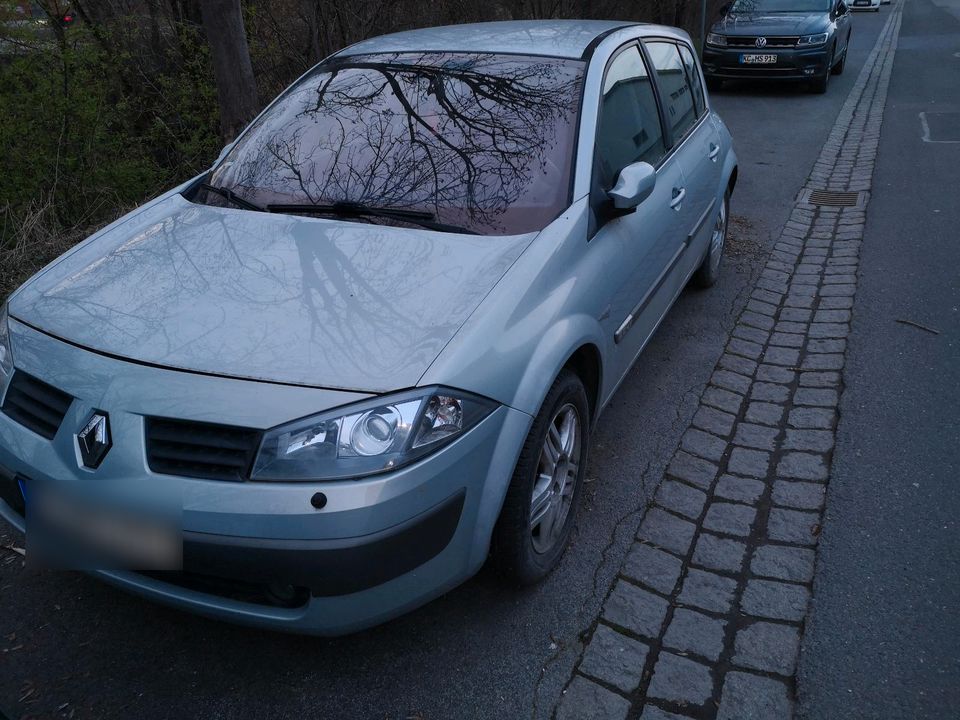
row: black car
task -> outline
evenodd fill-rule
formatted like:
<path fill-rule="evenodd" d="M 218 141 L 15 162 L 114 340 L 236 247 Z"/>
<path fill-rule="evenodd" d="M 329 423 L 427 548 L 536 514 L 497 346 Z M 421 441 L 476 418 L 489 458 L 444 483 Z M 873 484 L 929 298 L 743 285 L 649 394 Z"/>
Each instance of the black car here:
<path fill-rule="evenodd" d="M 703 55 L 703 67 L 708 86 L 717 90 L 726 79 L 768 79 L 809 81 L 813 90 L 821 93 L 826 91 L 831 74 L 839 74 L 843 72 L 851 31 L 851 13 L 844 0 L 735 0 L 732 5 L 725 6 L 722 17 L 707 34 Z"/>

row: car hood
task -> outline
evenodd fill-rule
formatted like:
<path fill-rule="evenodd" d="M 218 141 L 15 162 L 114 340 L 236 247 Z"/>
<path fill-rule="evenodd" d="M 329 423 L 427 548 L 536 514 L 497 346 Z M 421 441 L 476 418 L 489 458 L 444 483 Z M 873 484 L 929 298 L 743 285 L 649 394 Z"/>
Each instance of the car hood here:
<path fill-rule="evenodd" d="M 10 314 L 17 319 L 77 345 L 125 359 L 203 373 L 328 388 L 380 392 L 414 386 L 453 335 L 536 235 L 501 237 L 464 235 L 195 205 L 177 193 L 96 235 L 34 278 L 11 299 Z"/>
<path fill-rule="evenodd" d="M 829 15 L 825 12 L 820 11 L 811 13 L 774 13 L 767 15 L 756 13 L 730 13 L 715 24 L 712 31 L 720 34 L 737 36 L 764 35 L 775 36 L 813 34 L 826 31 L 829 24 Z"/>

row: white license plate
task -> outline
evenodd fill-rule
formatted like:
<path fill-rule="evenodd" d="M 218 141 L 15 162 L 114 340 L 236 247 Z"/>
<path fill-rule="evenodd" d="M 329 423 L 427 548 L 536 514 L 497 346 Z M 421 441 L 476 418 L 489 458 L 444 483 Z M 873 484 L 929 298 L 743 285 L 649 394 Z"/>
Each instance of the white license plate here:
<path fill-rule="evenodd" d="M 742 54 L 740 58 L 741 64 L 775 64 L 777 61 L 777 55 L 773 54 Z"/>

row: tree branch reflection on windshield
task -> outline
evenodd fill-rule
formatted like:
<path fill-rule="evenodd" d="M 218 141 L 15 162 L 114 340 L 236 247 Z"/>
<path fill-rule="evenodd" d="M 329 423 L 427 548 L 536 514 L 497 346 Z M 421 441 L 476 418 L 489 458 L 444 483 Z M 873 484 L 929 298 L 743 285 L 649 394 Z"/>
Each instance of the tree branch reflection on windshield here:
<path fill-rule="evenodd" d="M 583 70 L 581 61 L 492 55 L 433 53 L 398 53 L 333 60 L 291 88 L 241 139 L 208 181 L 260 206 L 343 203 L 428 212 L 445 224 L 491 234 L 512 234 L 538 230 L 555 218 L 568 204 L 573 149 Z M 224 205 L 224 199 L 208 193 L 207 203 Z M 376 217 L 375 221 L 401 222 L 398 218 Z"/>

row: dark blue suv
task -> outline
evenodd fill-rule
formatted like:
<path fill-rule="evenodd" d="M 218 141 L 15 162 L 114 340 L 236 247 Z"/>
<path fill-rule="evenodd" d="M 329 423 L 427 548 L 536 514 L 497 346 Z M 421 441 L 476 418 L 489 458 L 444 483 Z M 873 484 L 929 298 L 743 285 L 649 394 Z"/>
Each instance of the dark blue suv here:
<path fill-rule="evenodd" d="M 851 30 L 850 10 L 844 0 L 735 0 L 732 5 L 725 6 L 722 17 L 707 34 L 703 55 L 703 67 L 708 86 L 717 90 L 726 79 L 768 79 L 809 81 L 814 92 L 826 92 L 831 74 L 839 74 L 843 71 Z"/>

